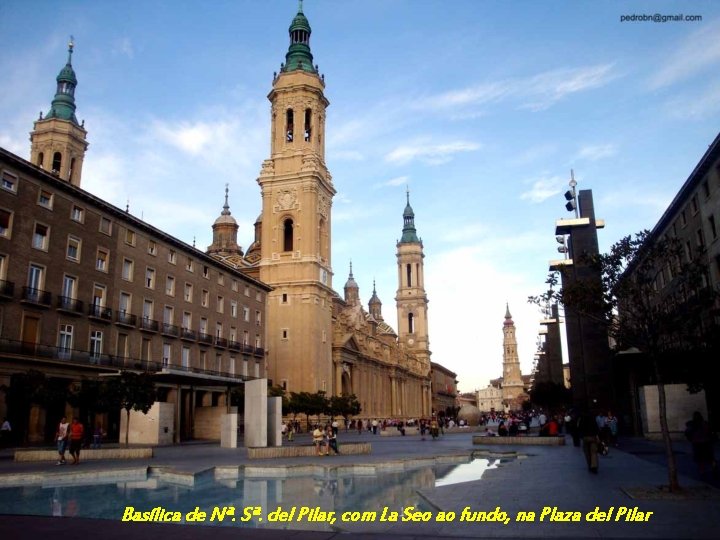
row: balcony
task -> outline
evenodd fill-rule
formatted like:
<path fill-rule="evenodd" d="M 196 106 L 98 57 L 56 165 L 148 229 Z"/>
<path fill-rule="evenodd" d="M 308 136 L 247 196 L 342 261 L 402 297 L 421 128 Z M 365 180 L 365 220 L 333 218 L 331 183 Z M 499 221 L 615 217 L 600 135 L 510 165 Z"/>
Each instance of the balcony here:
<path fill-rule="evenodd" d="M 213 336 L 202 332 L 201 331 L 198 335 L 198 341 L 201 343 L 212 345 L 213 343 Z"/>
<path fill-rule="evenodd" d="M 88 313 L 89 317 L 98 320 L 105 322 L 111 322 L 112 318 L 112 310 L 102 305 L 93 304 L 89 306 Z"/>
<path fill-rule="evenodd" d="M 14 294 L 14 282 L 9 281 L 5 280 L 0 280 L 0 297 L 12 298 Z"/>
<path fill-rule="evenodd" d="M 216 335 L 214 342 L 215 347 L 218 348 L 227 348 L 228 342 L 228 340 L 224 338 L 217 336 Z"/>
<path fill-rule="evenodd" d="M 83 302 L 78 300 L 74 298 L 63 296 L 57 296 L 57 310 L 65 312 L 72 314 L 82 314 L 84 310 Z"/>
<path fill-rule="evenodd" d="M 236 341 L 230 339 L 229 344 L 229 349 L 233 350 L 238 351 L 242 350 L 242 344 Z"/>
<path fill-rule="evenodd" d="M 253 354 L 258 357 L 264 357 L 264 348 L 260 347 L 255 347 L 253 351 Z"/>
<path fill-rule="evenodd" d="M 125 311 L 117 311 L 116 314 L 116 324 L 120 326 L 135 327 L 137 324 L 137 318 L 136 316 Z"/>
<path fill-rule="evenodd" d="M 23 287 L 22 294 L 22 301 L 28 303 L 34 304 L 40 306 L 49 307 L 51 304 L 51 294 L 49 291 L 45 291 L 29 287 L 25 286 L 27 287 Z"/>
<path fill-rule="evenodd" d="M 174 337 L 178 337 L 179 335 L 179 328 L 176 326 L 172 324 L 167 323 L 163 323 L 161 333 L 164 335 Z"/>
<path fill-rule="evenodd" d="M 158 321 L 144 317 L 141 319 L 140 330 L 144 331 L 153 332 L 158 332 L 159 328 L 159 324 Z"/>
<path fill-rule="evenodd" d="M 183 327 L 181 330 L 180 338 L 183 340 L 190 341 L 195 341 L 197 338 L 195 331 L 192 330 L 188 328 Z"/>

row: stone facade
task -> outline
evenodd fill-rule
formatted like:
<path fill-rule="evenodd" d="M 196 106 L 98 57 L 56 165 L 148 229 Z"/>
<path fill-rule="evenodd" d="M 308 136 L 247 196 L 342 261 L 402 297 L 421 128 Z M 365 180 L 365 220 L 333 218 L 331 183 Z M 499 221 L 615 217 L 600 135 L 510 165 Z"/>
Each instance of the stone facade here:
<path fill-rule="evenodd" d="M 527 397 L 520 367 L 520 363 L 517 348 L 517 340 L 515 334 L 515 326 L 510 313 L 509 306 L 506 309 L 505 320 L 503 324 L 503 363 L 502 396 L 504 405 L 511 410 L 519 409 L 522 403 Z"/>
<path fill-rule="evenodd" d="M 432 361 L 431 366 L 432 406 L 433 413 L 445 412 L 457 406 L 457 377 L 456 373 L 451 371 L 443 366 Z"/>

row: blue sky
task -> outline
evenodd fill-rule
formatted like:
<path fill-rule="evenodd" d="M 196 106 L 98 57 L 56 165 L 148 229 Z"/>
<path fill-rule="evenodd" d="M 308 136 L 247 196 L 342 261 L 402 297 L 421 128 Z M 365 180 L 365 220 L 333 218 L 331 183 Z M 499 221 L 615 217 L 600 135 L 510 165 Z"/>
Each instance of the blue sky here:
<path fill-rule="evenodd" d="M 501 374 L 503 314 L 508 301 L 516 324 L 523 372 L 531 370 L 540 314 L 525 298 L 543 290 L 548 260 L 558 258 L 553 221 L 566 216 L 563 196 L 572 167 L 581 189 L 593 189 L 596 212 L 608 225 L 599 233 L 602 250 L 625 234 L 652 227 L 716 135 L 720 121 L 720 2 L 495 2 L 472 0 L 365 0 L 361 2 L 307 0 L 303 8 L 312 26 L 311 49 L 325 79 L 328 108 L 326 157 L 337 191 L 333 207 L 332 258 L 335 290 L 342 291 L 351 258 L 364 304 L 370 297 L 374 278 L 387 320 L 396 327 L 394 298 L 397 286 L 395 243 L 401 234 L 406 184 L 410 188 L 418 232 L 424 242 L 432 359 L 457 372 L 461 391 L 477 389 Z M 65 62 L 68 36 L 75 36 L 77 118 L 85 120 L 90 144 L 83 170 L 83 188 L 123 208 L 129 198 L 132 213 L 190 243 L 205 247 L 211 242 L 211 224 L 222 208 L 224 184 L 230 183 L 230 208 L 240 225 L 239 242 L 246 249 L 253 239 L 252 225 L 261 208 L 257 179 L 262 160 L 269 157 L 269 104 L 266 97 L 288 47 L 287 29 L 297 9 L 297 1 L 99 1 L 5 0 L 0 6 L 0 31 L 6 45 L 0 63 L 5 82 L 0 98 L 0 145 L 26 158 L 29 154 L 28 133 L 40 111 L 47 112 L 55 90 L 55 77 Z M 619 22 L 622 14 L 702 15 L 699 22 Z"/>

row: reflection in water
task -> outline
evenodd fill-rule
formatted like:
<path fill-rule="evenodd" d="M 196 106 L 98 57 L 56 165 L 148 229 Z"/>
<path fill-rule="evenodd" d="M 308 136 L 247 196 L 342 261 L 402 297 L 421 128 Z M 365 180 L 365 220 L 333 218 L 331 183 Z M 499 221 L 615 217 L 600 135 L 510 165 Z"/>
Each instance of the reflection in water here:
<path fill-rule="evenodd" d="M 267 514 L 280 508 L 287 512 L 294 506 L 320 507 L 324 512 L 335 511 L 337 516 L 346 511 L 381 511 L 385 507 L 398 512 L 409 506 L 423 509 L 424 503 L 417 490 L 480 479 L 486 470 L 498 467 L 499 460 L 476 459 L 468 463 L 443 465 L 405 469 L 401 466 L 391 470 L 379 465 L 375 474 L 350 474 L 342 469 L 325 469 L 325 475 L 282 478 L 248 478 L 215 480 L 213 476 L 202 473 L 194 477 L 194 487 L 179 485 L 177 477 L 164 477 L 162 473 L 150 474 L 146 479 L 104 484 L 79 485 L 45 488 L 41 486 L 28 486 L 0 489 L 0 513 L 34 515 L 74 516 L 108 519 L 121 519 L 127 506 L 132 506 L 138 512 L 148 512 L 157 507 L 185 515 L 197 507 L 208 513 L 208 521 L 214 507 L 234 506 L 238 517 L 243 516 L 243 507 L 262 507 L 264 520 L 254 519 L 245 523 L 223 520 L 222 525 L 303 529 L 332 529 L 329 524 L 318 522 L 267 523 Z"/>

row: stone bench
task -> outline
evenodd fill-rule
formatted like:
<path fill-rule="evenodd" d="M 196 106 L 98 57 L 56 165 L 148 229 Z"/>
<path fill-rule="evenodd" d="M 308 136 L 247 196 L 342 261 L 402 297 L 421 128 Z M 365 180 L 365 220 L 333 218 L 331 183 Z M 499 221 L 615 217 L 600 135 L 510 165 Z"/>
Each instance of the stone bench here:
<path fill-rule="evenodd" d="M 557 446 L 565 446 L 565 438 L 563 435 L 555 436 L 481 436 L 473 436 L 473 445 L 534 445 Z"/>
<path fill-rule="evenodd" d="M 80 453 L 80 457 L 81 461 L 91 460 L 108 459 L 120 460 L 123 459 L 140 459 L 153 457 L 153 448 L 149 447 L 144 447 L 140 448 L 118 448 L 82 449 Z M 57 450 L 27 450 L 24 449 L 15 451 L 14 460 L 20 462 L 53 461 L 57 461 L 59 456 Z M 73 462 L 68 450 L 66 450 L 66 461 Z"/>
<path fill-rule="evenodd" d="M 249 459 L 259 459 L 282 458 L 316 456 L 317 452 L 315 445 L 291 445 L 293 446 L 270 447 L 247 447 Z M 371 444 L 367 442 L 357 443 L 344 443 L 340 442 L 339 447 L 340 453 L 348 455 L 367 454 L 371 453 Z M 331 448 L 330 452 L 332 456 L 334 453 Z"/>

